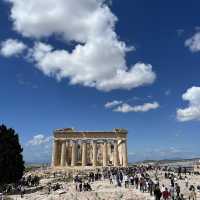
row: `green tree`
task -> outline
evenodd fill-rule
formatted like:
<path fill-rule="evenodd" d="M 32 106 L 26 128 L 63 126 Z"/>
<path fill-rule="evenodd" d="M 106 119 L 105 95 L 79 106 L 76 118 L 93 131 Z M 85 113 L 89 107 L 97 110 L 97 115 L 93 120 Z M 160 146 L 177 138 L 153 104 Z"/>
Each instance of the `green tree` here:
<path fill-rule="evenodd" d="M 11 183 L 15 183 L 19 181 L 23 175 L 24 169 L 25 169 L 24 164 L 22 152 L 23 150 L 19 142 L 18 134 L 16 134 L 14 129 L 8 128 L 4 125 L 0 125 L 0 186 Z"/>

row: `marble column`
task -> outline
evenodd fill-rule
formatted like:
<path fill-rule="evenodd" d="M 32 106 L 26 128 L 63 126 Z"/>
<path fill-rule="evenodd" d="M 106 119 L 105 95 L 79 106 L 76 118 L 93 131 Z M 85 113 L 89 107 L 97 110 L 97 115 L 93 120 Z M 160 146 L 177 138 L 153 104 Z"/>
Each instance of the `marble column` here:
<path fill-rule="evenodd" d="M 69 148 L 70 144 L 69 146 L 69 141 L 66 141 L 66 155 L 65 159 L 66 159 L 65 165 L 68 166 L 69 166 Z"/>
<path fill-rule="evenodd" d="M 104 142 L 103 147 L 103 165 L 104 167 L 107 166 L 107 142 Z"/>
<path fill-rule="evenodd" d="M 118 151 L 119 161 L 119 165 L 122 166 L 123 166 L 123 141 L 122 140 L 118 140 Z"/>
<path fill-rule="evenodd" d="M 97 145 L 96 141 L 93 141 L 93 145 L 92 143 L 93 149 L 93 167 L 96 167 L 97 165 Z"/>
<path fill-rule="evenodd" d="M 79 143 L 75 146 L 77 146 L 77 157 L 76 158 L 78 159 L 76 159 L 78 163 L 80 161 L 81 163 L 82 159 L 82 155 L 81 157 L 82 153 L 82 144 Z"/>
<path fill-rule="evenodd" d="M 123 143 L 123 167 L 127 167 L 128 165 L 128 161 L 127 148 L 127 143 L 126 139 Z"/>
<path fill-rule="evenodd" d="M 82 166 L 86 166 L 87 162 L 86 164 L 87 160 L 87 145 L 84 141 L 82 144 Z"/>
<path fill-rule="evenodd" d="M 57 164 L 57 155 L 58 151 L 57 153 L 58 149 L 58 140 L 57 142 L 54 138 L 53 142 L 52 155 L 52 167 L 55 167 Z"/>
<path fill-rule="evenodd" d="M 61 145 L 61 165 L 63 168 L 66 164 L 66 141 L 63 141 Z"/>
<path fill-rule="evenodd" d="M 107 150 L 108 154 L 107 152 L 108 160 L 108 165 L 110 163 L 111 159 L 111 155 L 112 153 L 111 148 L 111 144 L 110 141 L 107 145 Z"/>
<path fill-rule="evenodd" d="M 116 168 L 119 164 L 118 163 L 118 146 L 117 141 L 114 141 L 114 165 Z"/>
<path fill-rule="evenodd" d="M 72 151 L 71 164 L 72 167 L 76 165 L 76 142 L 74 141 L 72 141 Z"/>

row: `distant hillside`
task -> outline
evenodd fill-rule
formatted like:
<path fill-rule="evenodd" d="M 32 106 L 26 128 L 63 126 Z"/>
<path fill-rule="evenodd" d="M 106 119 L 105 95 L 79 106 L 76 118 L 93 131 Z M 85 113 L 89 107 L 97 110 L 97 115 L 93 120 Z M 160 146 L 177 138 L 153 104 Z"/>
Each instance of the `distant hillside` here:
<path fill-rule="evenodd" d="M 136 162 L 136 164 L 152 164 L 152 163 L 156 165 L 176 165 L 176 166 L 178 165 L 191 166 L 196 162 L 200 160 L 200 158 L 183 159 L 181 159 L 183 158 L 174 158 L 172 159 L 155 160 L 147 160 Z"/>

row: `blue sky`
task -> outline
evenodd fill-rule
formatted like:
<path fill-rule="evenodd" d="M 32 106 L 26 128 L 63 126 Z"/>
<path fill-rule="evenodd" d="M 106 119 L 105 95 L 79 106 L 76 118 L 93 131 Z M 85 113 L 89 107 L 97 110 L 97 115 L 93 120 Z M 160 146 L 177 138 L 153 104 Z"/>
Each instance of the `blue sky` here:
<path fill-rule="evenodd" d="M 45 161 L 50 159 L 51 149 L 51 136 L 54 128 L 73 127 L 78 130 L 111 130 L 116 127 L 122 127 L 128 129 L 128 147 L 130 160 L 190 157 L 200 156 L 199 142 L 200 118 L 200 82 L 199 78 L 200 70 L 200 22 L 199 10 L 200 2 L 196 1 L 148 1 L 144 0 L 124 1 L 115 0 L 111 1 L 98 1 L 94 0 L 76 1 L 68 0 L 50 1 L 28 0 L 5 0 L 0 2 L 0 39 L 1 43 L 0 56 L 0 122 L 14 128 L 18 132 L 24 148 L 25 161 Z M 116 105 L 112 107 L 114 101 Z"/>

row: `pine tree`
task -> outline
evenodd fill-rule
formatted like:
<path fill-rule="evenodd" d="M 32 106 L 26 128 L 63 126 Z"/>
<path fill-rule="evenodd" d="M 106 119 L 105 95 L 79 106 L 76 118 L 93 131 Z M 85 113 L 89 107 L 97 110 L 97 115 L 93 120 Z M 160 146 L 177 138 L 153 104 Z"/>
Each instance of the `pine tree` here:
<path fill-rule="evenodd" d="M 18 134 L 16 134 L 14 129 L 8 128 L 4 125 L 0 125 L 0 186 L 5 185 L 3 184 L 15 183 L 19 181 L 23 175 L 24 169 L 25 169 L 24 164 L 22 152 L 23 150 L 19 142 Z"/>

